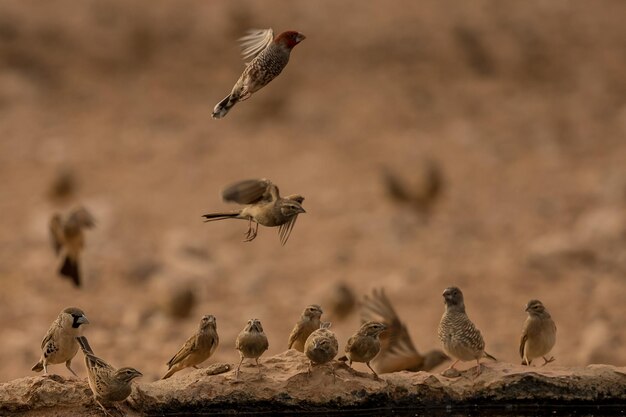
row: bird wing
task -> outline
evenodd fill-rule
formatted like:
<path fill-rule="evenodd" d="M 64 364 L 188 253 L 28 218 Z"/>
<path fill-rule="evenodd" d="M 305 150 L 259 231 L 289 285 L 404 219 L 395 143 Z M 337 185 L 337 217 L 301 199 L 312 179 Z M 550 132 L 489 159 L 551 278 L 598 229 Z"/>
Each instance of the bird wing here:
<path fill-rule="evenodd" d="M 526 331 L 524 331 L 520 339 L 520 345 L 519 350 L 520 356 L 523 360 L 524 358 L 524 350 L 527 339 L 528 339 Z"/>
<path fill-rule="evenodd" d="M 50 241 L 53 249 L 58 256 L 62 248 L 64 239 L 63 234 L 63 227 L 62 223 L 61 216 L 56 213 L 51 219 L 49 223 L 49 231 Z"/>
<path fill-rule="evenodd" d="M 272 42 L 274 38 L 273 30 L 271 28 L 267 29 L 253 29 L 248 31 L 247 34 L 239 39 L 242 51 L 242 56 L 244 60 L 252 60 Z"/>
<path fill-rule="evenodd" d="M 196 341 L 197 337 L 198 336 L 194 335 L 189 337 L 185 343 L 181 348 L 170 360 L 167 364 L 170 369 L 174 364 L 179 362 L 185 358 L 191 353 L 197 349 L 197 345 Z"/>
<path fill-rule="evenodd" d="M 298 339 L 302 333 L 303 329 L 303 327 L 299 321 L 295 326 L 290 334 L 288 344 L 288 349 L 291 349 L 293 345 Z"/>
<path fill-rule="evenodd" d="M 48 343 L 52 340 L 54 334 L 55 326 L 56 325 L 52 325 L 48 330 L 42 341 L 41 346 L 42 351 L 46 352 Z"/>
<path fill-rule="evenodd" d="M 84 352 L 86 366 L 98 372 L 113 372 L 116 370 L 112 366 L 103 360 L 96 356 L 92 354 Z"/>
<path fill-rule="evenodd" d="M 371 297 L 366 295 L 361 305 L 361 314 L 362 322 L 373 321 L 379 321 L 384 323 L 387 327 L 381 338 L 382 346 L 384 351 L 395 354 L 406 354 L 419 355 L 411 339 L 406 326 L 400 319 L 383 289 L 374 289 Z"/>
<path fill-rule="evenodd" d="M 296 220 L 298 216 L 294 215 L 285 223 L 279 226 L 279 232 L 278 230 L 280 242 L 283 246 L 285 245 L 288 239 L 295 224 Z"/>
<path fill-rule="evenodd" d="M 264 200 L 270 202 L 275 200 L 278 198 L 279 194 L 278 188 L 269 180 L 265 179 L 252 179 L 248 180 L 244 180 L 230 185 L 222 191 L 222 197 L 224 201 L 231 202 L 235 202 L 241 204 L 253 204 Z"/>

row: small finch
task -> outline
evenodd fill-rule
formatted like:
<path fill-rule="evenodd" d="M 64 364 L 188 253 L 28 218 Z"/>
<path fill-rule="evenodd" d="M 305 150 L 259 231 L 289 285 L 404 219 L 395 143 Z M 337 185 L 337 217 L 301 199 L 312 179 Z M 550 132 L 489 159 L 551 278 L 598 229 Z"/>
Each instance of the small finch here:
<path fill-rule="evenodd" d="M 528 317 L 524 325 L 520 342 L 520 348 L 519 350 L 523 365 L 530 365 L 534 358 L 543 357 L 544 361 L 544 365 L 555 360 L 554 357 L 548 358 L 546 356 L 554 346 L 556 341 L 556 326 L 550 314 L 540 300 L 530 300 L 527 305 L 525 311 L 528 312 Z"/>
<path fill-rule="evenodd" d="M 249 98 L 254 93 L 265 86 L 281 73 L 287 64 L 293 47 L 306 38 L 303 34 L 293 31 L 286 31 L 274 38 L 274 31 L 270 28 L 263 30 L 252 30 L 245 36 L 240 39 L 243 59 L 251 59 L 246 65 L 245 69 L 233 88 L 230 94 L 217 104 L 213 110 L 212 117 L 218 119 L 224 117 L 235 104 Z"/>

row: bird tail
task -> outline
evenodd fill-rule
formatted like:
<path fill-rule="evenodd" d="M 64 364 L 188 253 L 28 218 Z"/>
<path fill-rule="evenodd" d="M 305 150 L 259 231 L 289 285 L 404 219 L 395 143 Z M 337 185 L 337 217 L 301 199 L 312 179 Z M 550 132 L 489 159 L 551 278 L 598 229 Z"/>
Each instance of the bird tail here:
<path fill-rule="evenodd" d="M 203 215 L 201 216 L 206 219 L 203 221 L 207 222 L 225 219 L 232 218 L 236 218 L 238 217 L 240 213 L 238 212 L 232 212 L 230 213 L 211 213 Z"/>
<path fill-rule="evenodd" d="M 485 357 L 494 361 L 498 361 L 495 357 L 485 351 L 484 353 Z"/>
<path fill-rule="evenodd" d="M 40 372 L 44 369 L 43 365 L 43 361 L 40 361 L 34 365 L 31 369 L 31 370 L 36 372 Z"/>
<path fill-rule="evenodd" d="M 170 369 L 169 369 L 167 373 L 161 378 L 163 380 L 168 378 L 172 376 L 177 370 L 178 369 L 172 368 Z"/>
<path fill-rule="evenodd" d="M 73 259 L 69 256 L 65 256 L 64 261 L 59 271 L 60 274 L 72 280 L 76 287 L 80 287 L 81 282 L 79 268 L 77 260 Z"/>
<path fill-rule="evenodd" d="M 88 342 L 87 338 L 84 336 L 77 336 L 76 339 L 84 354 L 89 354 L 93 355 L 93 351 Z"/>
<path fill-rule="evenodd" d="M 215 106 L 212 113 L 212 117 L 215 119 L 223 118 L 238 101 L 230 94 L 227 96 Z"/>

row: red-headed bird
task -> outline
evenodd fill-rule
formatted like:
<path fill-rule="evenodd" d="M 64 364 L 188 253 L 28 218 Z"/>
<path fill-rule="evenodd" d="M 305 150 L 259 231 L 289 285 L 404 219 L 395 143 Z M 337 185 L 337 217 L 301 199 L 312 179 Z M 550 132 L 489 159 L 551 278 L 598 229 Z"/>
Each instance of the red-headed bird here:
<path fill-rule="evenodd" d="M 270 28 L 262 30 L 252 30 L 245 36 L 240 39 L 244 60 L 251 59 L 246 65 L 245 69 L 229 95 L 217 104 L 213 110 L 212 117 L 217 119 L 224 117 L 235 104 L 249 98 L 252 94 L 265 86 L 281 73 L 287 64 L 293 47 L 305 39 L 304 35 L 295 31 L 286 31 L 274 38 L 274 31 Z"/>

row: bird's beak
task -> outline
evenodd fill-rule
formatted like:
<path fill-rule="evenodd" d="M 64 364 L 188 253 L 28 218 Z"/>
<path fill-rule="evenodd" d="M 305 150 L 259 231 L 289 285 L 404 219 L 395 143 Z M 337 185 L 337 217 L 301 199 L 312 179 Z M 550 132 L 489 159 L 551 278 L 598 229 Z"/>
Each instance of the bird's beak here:
<path fill-rule="evenodd" d="M 77 323 L 82 324 L 88 324 L 90 323 L 88 319 L 83 315 L 77 319 Z"/>
<path fill-rule="evenodd" d="M 305 39 L 306 39 L 305 35 L 304 35 L 300 33 L 296 36 L 296 41 L 299 43 Z"/>
<path fill-rule="evenodd" d="M 298 209 L 298 213 L 306 213 L 306 210 L 304 208 L 300 206 Z"/>
<path fill-rule="evenodd" d="M 136 376 L 138 377 L 142 377 L 143 375 L 140 371 L 136 371 Z"/>

